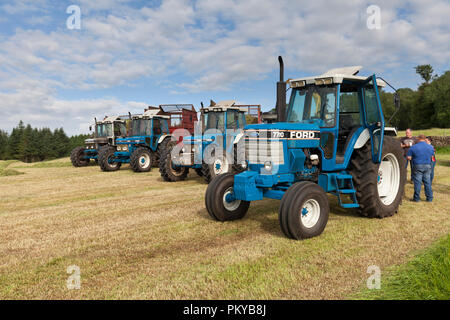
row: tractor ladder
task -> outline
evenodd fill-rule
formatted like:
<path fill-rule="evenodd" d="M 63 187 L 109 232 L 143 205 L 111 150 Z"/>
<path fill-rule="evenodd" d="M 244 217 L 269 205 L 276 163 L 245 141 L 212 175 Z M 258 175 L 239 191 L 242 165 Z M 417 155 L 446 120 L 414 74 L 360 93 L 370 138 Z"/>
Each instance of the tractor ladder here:
<path fill-rule="evenodd" d="M 334 177 L 336 187 L 336 191 L 331 193 L 337 196 L 340 206 L 344 208 L 355 208 L 359 207 L 356 196 L 356 191 L 353 184 L 353 177 L 349 174 L 336 174 Z M 344 195 L 349 195 L 352 202 L 350 203 L 344 203 L 342 197 Z"/>

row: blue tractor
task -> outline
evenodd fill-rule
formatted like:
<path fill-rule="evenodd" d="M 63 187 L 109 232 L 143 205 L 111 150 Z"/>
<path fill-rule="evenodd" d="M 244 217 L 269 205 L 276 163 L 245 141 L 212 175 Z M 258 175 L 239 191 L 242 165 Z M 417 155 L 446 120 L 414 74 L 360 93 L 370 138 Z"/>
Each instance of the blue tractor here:
<path fill-rule="evenodd" d="M 98 156 L 100 149 L 106 146 L 115 146 L 116 138 L 125 137 L 127 133 L 126 126 L 128 119 L 126 116 L 110 116 L 101 121 L 95 120 L 95 129 L 93 138 L 89 138 L 85 140 L 85 147 L 80 146 L 73 149 L 70 156 L 73 166 L 78 167 L 87 166 L 92 158 L 98 163 Z"/>
<path fill-rule="evenodd" d="M 160 172 L 163 179 L 170 182 L 180 181 L 186 179 L 190 168 L 195 170 L 198 175 L 203 177 L 208 183 L 215 177 L 220 174 L 231 172 L 235 173 L 242 171 L 242 163 L 238 164 L 234 161 L 236 157 L 237 149 L 237 142 L 243 135 L 243 129 L 249 120 L 255 123 L 260 123 L 261 116 L 260 105 L 236 105 L 234 100 L 216 102 L 211 101 L 211 105 L 207 108 L 202 107 L 200 111 L 201 112 L 200 121 L 196 128 L 194 136 L 185 136 L 180 143 L 175 139 L 169 140 L 162 150 L 159 166 Z"/>
<path fill-rule="evenodd" d="M 164 114 L 160 108 L 150 107 L 143 114 L 131 116 L 130 132 L 128 136 L 124 138 L 116 139 L 116 146 L 110 145 L 101 149 L 99 153 L 99 165 L 103 171 L 115 171 L 120 169 L 122 163 L 129 163 L 134 172 L 147 172 L 151 170 L 152 164 L 156 163 L 160 149 L 159 148 L 163 140 L 169 136 L 169 122 L 170 116 Z"/>
<path fill-rule="evenodd" d="M 361 67 L 353 67 L 333 69 L 320 76 L 283 81 L 283 62 L 280 56 L 280 80 L 277 84 L 277 107 L 278 123 L 251 125 L 245 127 L 245 146 L 247 170 L 237 175 L 224 174 L 219 176 L 210 183 L 205 194 L 206 208 L 211 217 L 220 221 L 233 220 L 243 218 L 249 208 L 250 202 L 267 198 L 281 200 L 279 211 L 279 223 L 284 234 L 291 239 L 301 239 L 313 237 L 322 233 L 328 221 L 329 211 L 328 193 L 336 196 L 340 206 L 344 208 L 355 208 L 362 216 L 382 218 L 396 214 L 402 199 L 406 174 L 405 162 L 400 144 L 395 137 L 396 129 L 386 127 L 378 91 L 388 83 L 374 75 L 368 77 L 356 76 Z M 286 106 L 286 84 L 290 84 L 291 92 L 290 102 Z M 395 107 L 399 106 L 398 95 L 394 94 Z"/>

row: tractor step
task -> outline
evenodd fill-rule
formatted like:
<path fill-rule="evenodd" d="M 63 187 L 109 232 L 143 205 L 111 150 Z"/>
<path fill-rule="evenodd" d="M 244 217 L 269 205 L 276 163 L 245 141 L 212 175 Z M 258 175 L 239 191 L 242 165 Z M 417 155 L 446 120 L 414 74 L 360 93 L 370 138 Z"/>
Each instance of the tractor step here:
<path fill-rule="evenodd" d="M 359 207 L 359 204 L 355 203 L 341 203 L 340 206 L 344 208 L 355 208 Z"/>
<path fill-rule="evenodd" d="M 356 196 L 356 191 L 353 184 L 353 177 L 349 174 L 344 173 L 335 175 L 336 192 L 334 193 L 338 198 L 339 205 L 344 208 L 355 208 L 359 207 Z M 344 203 L 341 195 L 349 195 L 352 202 L 350 203 Z"/>
<path fill-rule="evenodd" d="M 339 193 L 344 194 L 354 194 L 356 191 L 353 189 L 339 189 Z"/>

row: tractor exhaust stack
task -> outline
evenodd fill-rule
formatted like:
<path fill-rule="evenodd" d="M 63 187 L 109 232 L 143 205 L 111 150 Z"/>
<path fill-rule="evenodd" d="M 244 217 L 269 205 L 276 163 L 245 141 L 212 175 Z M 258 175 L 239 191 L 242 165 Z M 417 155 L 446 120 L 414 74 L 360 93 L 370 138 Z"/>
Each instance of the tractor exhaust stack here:
<path fill-rule="evenodd" d="M 278 122 L 283 122 L 285 121 L 286 111 L 286 83 L 284 80 L 284 65 L 283 60 L 281 56 L 278 57 L 280 68 L 280 78 L 278 83 L 277 81 L 277 101 L 276 106 L 277 118 Z"/>

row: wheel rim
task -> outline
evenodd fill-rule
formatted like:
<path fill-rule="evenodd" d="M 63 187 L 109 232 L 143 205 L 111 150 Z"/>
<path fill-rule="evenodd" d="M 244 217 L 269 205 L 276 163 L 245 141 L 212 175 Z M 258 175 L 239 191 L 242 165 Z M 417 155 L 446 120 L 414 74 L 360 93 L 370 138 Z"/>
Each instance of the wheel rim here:
<path fill-rule="evenodd" d="M 384 156 L 380 164 L 378 172 L 377 181 L 378 194 L 380 199 L 382 203 L 386 205 L 390 205 L 396 199 L 398 192 L 400 184 L 400 167 L 397 158 L 391 153 Z"/>
<path fill-rule="evenodd" d="M 139 158 L 139 163 L 141 168 L 145 169 L 149 167 L 150 163 L 150 158 L 149 154 L 145 153 L 146 154 L 142 154 Z"/>
<path fill-rule="evenodd" d="M 226 210 L 231 211 L 232 211 L 236 210 L 239 206 L 241 202 L 241 200 L 238 200 L 234 199 L 234 194 L 233 187 L 229 187 L 225 192 L 223 196 L 223 204 Z"/>
<path fill-rule="evenodd" d="M 222 159 L 218 159 L 220 158 L 214 160 L 213 166 L 214 174 L 217 175 L 221 174 L 229 172 L 228 171 L 228 167 L 226 158 Z"/>
<path fill-rule="evenodd" d="M 170 170 L 174 176 L 180 176 L 182 175 L 184 170 L 183 169 L 185 168 L 181 167 L 174 167 L 172 158 L 170 158 L 169 162 L 170 160 L 169 166 Z"/>
<path fill-rule="evenodd" d="M 317 223 L 319 219 L 320 215 L 320 207 L 319 203 L 315 200 L 313 199 L 309 199 L 304 203 L 302 208 L 300 211 L 300 216 L 301 222 L 305 228 L 310 228 L 314 227 Z"/>

